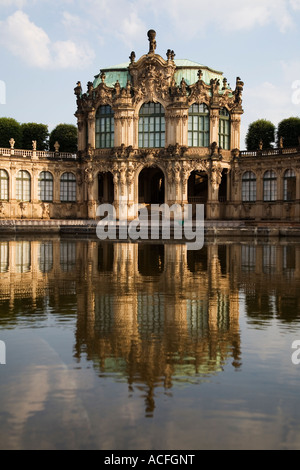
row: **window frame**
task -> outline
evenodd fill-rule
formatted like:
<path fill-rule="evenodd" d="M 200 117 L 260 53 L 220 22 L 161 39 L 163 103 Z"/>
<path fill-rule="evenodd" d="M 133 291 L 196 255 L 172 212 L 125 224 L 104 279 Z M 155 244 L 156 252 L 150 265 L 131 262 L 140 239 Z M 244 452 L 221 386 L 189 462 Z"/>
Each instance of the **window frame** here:
<path fill-rule="evenodd" d="M 26 170 L 19 170 L 19 171 L 16 176 L 16 200 L 19 202 L 31 202 L 31 181 L 32 179 L 30 173 Z"/>
<path fill-rule="evenodd" d="M 60 202 L 63 203 L 73 203 L 77 202 L 77 187 L 76 176 L 71 172 L 66 172 L 61 175 L 60 180 Z M 69 177 L 66 179 L 62 179 L 67 176 Z"/>
<path fill-rule="evenodd" d="M 296 200 L 296 174 L 294 170 L 293 169 L 289 169 L 285 171 L 283 178 L 283 196 L 284 202 L 292 202 Z M 288 182 L 291 182 L 292 179 L 294 183 L 294 193 L 292 197 L 289 197 L 290 194 Z"/>
<path fill-rule="evenodd" d="M 138 136 L 138 140 L 139 148 L 164 148 L 166 141 L 166 130 L 165 109 L 161 103 L 147 102 L 142 105 L 139 111 Z"/>
<path fill-rule="evenodd" d="M 195 103 L 190 106 L 188 114 L 188 147 L 208 148 L 210 144 L 210 108 L 204 103 L 199 104 Z"/>
<path fill-rule="evenodd" d="M 52 203 L 53 201 L 53 185 L 54 179 L 52 173 L 48 171 L 43 171 L 39 174 L 38 183 L 38 197 L 40 201 L 45 202 Z M 50 175 L 51 178 L 47 178 L 46 175 Z M 46 196 L 49 195 L 49 197 Z"/>
<path fill-rule="evenodd" d="M 231 117 L 229 112 L 226 107 L 224 107 L 220 109 L 219 114 L 219 147 L 225 150 L 230 150 L 231 148 Z M 226 114 L 222 114 L 222 111 L 226 111 Z"/>
<path fill-rule="evenodd" d="M 273 170 L 269 170 L 264 173 L 263 180 L 263 201 L 266 202 L 276 202 L 278 199 L 278 177 L 275 171 Z"/>
<path fill-rule="evenodd" d="M 9 176 L 8 172 L 4 169 L 0 169 L 0 201 L 9 201 Z"/>
<path fill-rule="evenodd" d="M 245 172 L 242 177 L 242 202 L 245 203 L 255 203 L 257 200 L 257 179 L 256 174 L 252 171 L 250 170 Z M 249 178 L 246 179 L 246 178 L 249 174 Z"/>
<path fill-rule="evenodd" d="M 114 148 L 114 139 L 115 141 L 114 134 L 115 128 L 114 117 L 115 113 L 110 105 L 100 105 L 97 110 L 95 120 L 95 139 L 96 149 L 103 149 Z"/>

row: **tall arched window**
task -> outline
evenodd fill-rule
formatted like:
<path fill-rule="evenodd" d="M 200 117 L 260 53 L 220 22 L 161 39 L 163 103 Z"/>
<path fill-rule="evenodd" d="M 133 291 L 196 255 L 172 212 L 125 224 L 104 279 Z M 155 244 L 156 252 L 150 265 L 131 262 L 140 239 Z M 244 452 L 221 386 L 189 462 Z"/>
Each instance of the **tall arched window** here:
<path fill-rule="evenodd" d="M 230 115 L 227 109 L 226 108 L 222 108 L 220 109 L 219 122 L 219 145 L 222 149 L 226 150 L 230 150 L 230 136 L 231 132 Z"/>
<path fill-rule="evenodd" d="M 189 108 L 188 129 L 188 145 L 191 147 L 209 147 L 210 141 L 210 115 L 209 108 L 204 104 L 194 104 Z"/>
<path fill-rule="evenodd" d="M 30 174 L 26 171 L 21 171 L 17 174 L 16 183 L 16 197 L 17 201 L 28 202 L 31 200 L 31 178 Z"/>
<path fill-rule="evenodd" d="M 265 202 L 272 202 L 277 200 L 277 177 L 275 172 L 273 171 L 268 171 L 264 174 L 263 183 L 263 198 Z"/>
<path fill-rule="evenodd" d="M 139 148 L 160 148 L 165 147 L 165 112 L 163 106 L 159 103 L 155 103 L 151 102 L 149 103 L 145 103 L 141 108 L 139 115 Z"/>
<path fill-rule="evenodd" d="M 39 200 L 45 202 L 53 202 L 53 177 L 51 173 L 49 172 L 41 172 L 39 176 L 38 185 L 39 196 Z"/>
<path fill-rule="evenodd" d="M 9 178 L 8 173 L 4 170 L 0 170 L 0 200 L 3 201 L 8 201 L 9 197 L 8 196 L 9 192 L 8 187 L 9 189 Z"/>
<path fill-rule="evenodd" d="M 294 201 L 296 198 L 296 175 L 294 171 L 290 169 L 285 172 L 284 177 L 284 201 Z"/>
<path fill-rule="evenodd" d="M 31 267 L 31 242 L 25 241 L 21 241 L 16 243 L 15 252 L 15 262 L 16 272 L 19 273 L 25 273 L 30 271 Z"/>
<path fill-rule="evenodd" d="M 242 180 L 242 201 L 245 202 L 256 202 L 256 175 L 251 171 L 247 171 L 249 172 L 244 173 Z"/>
<path fill-rule="evenodd" d="M 76 178 L 74 174 L 72 173 L 65 173 L 61 176 L 60 187 L 61 202 L 76 202 Z"/>
<path fill-rule="evenodd" d="M 96 148 L 114 148 L 114 111 L 110 106 L 106 105 L 107 106 L 100 106 L 97 111 L 96 116 Z"/>
<path fill-rule="evenodd" d="M 48 273 L 52 270 L 53 266 L 53 243 L 51 242 L 44 242 L 40 244 L 39 257 L 39 268 L 42 273 Z"/>

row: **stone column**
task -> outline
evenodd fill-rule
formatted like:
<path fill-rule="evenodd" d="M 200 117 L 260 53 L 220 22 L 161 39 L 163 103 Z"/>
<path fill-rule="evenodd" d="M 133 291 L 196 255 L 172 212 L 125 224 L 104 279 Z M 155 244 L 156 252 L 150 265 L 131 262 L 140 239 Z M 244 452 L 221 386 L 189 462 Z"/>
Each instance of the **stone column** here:
<path fill-rule="evenodd" d="M 213 144 L 211 143 L 216 142 L 218 146 L 219 144 L 219 109 L 211 109 L 210 116 L 210 144 Z"/>
<path fill-rule="evenodd" d="M 88 116 L 88 142 L 89 146 L 93 149 L 95 149 L 96 139 L 95 133 L 96 131 L 95 114 L 95 110 L 94 110 L 90 112 Z"/>
<path fill-rule="evenodd" d="M 222 168 L 213 165 L 210 171 L 209 177 L 208 192 L 207 215 L 207 219 L 219 219 L 220 215 L 219 192 L 219 187 L 221 182 L 222 176 Z"/>
<path fill-rule="evenodd" d="M 86 122 L 84 118 L 85 117 L 81 115 L 79 116 L 78 117 L 78 151 L 84 151 L 86 148 L 86 131 L 87 131 L 86 127 Z"/>
<path fill-rule="evenodd" d="M 240 133 L 241 119 L 241 115 L 239 114 L 232 114 L 230 124 L 231 122 L 231 149 L 240 149 Z"/>

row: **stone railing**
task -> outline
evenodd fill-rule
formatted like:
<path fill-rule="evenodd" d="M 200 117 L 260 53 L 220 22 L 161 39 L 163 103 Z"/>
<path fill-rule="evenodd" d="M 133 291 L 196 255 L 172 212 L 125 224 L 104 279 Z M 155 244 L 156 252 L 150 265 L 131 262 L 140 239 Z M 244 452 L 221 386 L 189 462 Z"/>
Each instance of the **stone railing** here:
<path fill-rule="evenodd" d="M 292 147 L 288 148 L 274 148 L 262 150 L 252 151 L 241 151 L 239 156 L 245 158 L 243 157 L 253 158 L 279 156 L 284 155 L 299 154 L 300 152 L 300 147 Z"/>
<path fill-rule="evenodd" d="M 75 154 L 64 152 L 52 152 L 46 151 L 28 150 L 8 148 L 0 148 L 0 156 L 11 157 L 18 157 L 32 159 L 48 159 L 71 160 L 77 160 L 77 154 Z"/>

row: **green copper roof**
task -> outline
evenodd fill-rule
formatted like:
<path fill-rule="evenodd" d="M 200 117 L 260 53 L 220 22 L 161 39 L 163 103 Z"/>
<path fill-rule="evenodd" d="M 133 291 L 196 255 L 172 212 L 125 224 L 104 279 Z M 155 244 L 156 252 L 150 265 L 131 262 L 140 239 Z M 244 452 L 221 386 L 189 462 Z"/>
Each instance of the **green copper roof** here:
<path fill-rule="evenodd" d="M 214 70 L 195 62 L 185 59 L 176 59 L 175 62 L 177 69 L 175 73 L 175 80 L 177 85 L 179 85 L 183 77 L 188 85 L 195 84 L 198 80 L 198 72 L 200 68 L 203 73 L 203 79 L 205 83 L 209 84 L 211 79 L 217 78 L 222 80 L 223 76 L 222 72 Z M 118 80 L 121 87 L 126 87 L 127 81 L 131 79 L 128 69 L 130 62 L 126 62 L 109 67 L 101 69 L 101 72 L 104 72 L 106 76 L 105 80 L 106 86 L 113 87 Z M 95 76 L 94 85 L 95 89 L 101 82 L 100 74 Z"/>

